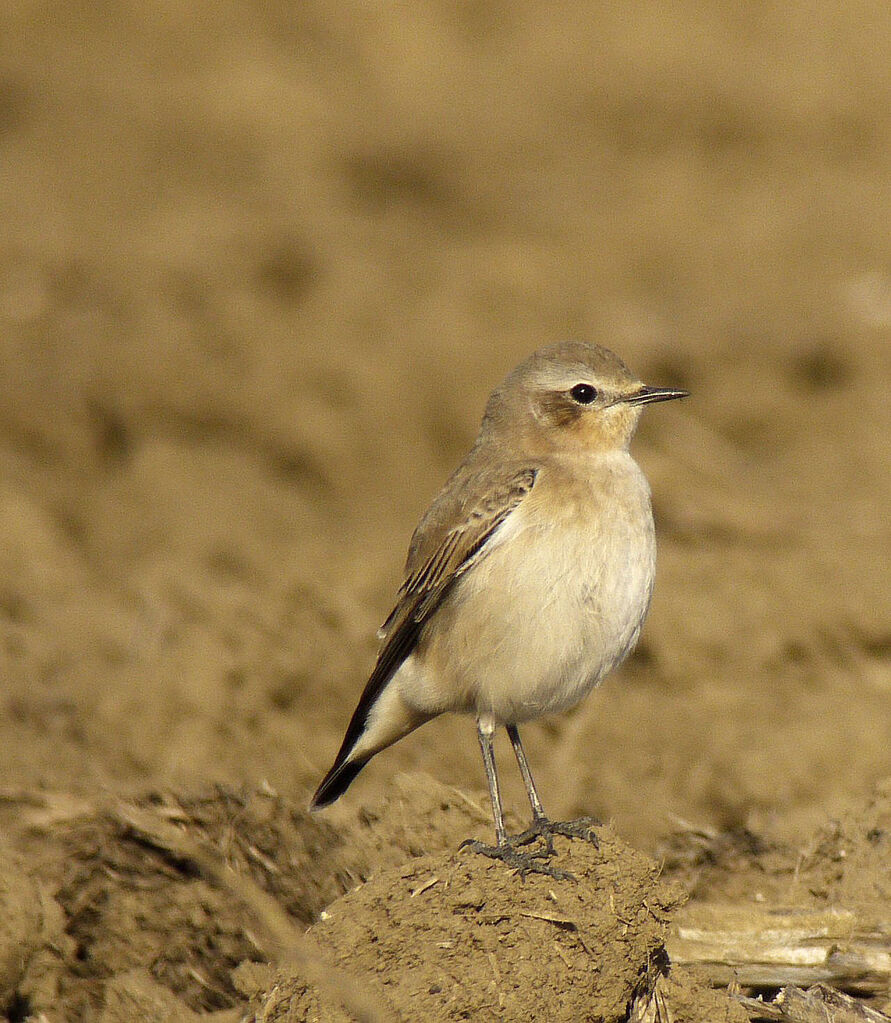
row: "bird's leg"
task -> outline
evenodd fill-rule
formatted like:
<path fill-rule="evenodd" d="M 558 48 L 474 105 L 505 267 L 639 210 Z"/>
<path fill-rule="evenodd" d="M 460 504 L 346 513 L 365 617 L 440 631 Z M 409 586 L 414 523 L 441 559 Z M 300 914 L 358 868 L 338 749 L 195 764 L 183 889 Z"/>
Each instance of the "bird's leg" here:
<path fill-rule="evenodd" d="M 481 719 L 478 723 L 478 734 L 489 790 L 495 826 L 497 845 L 501 846 L 505 845 L 507 840 L 495 760 L 493 744 L 494 727 L 486 727 Z"/>
<path fill-rule="evenodd" d="M 516 847 L 516 842 L 509 839 L 506 833 L 495 762 L 493 746 L 495 723 L 491 718 L 481 716 L 478 722 L 478 734 L 491 800 L 496 833 L 496 846 L 491 846 L 476 840 L 466 840 L 460 845 L 490 858 L 499 859 L 517 871 L 521 877 L 528 873 L 542 873 L 559 880 L 574 879 L 570 873 L 550 866 L 540 861 L 549 854 L 524 852 Z"/>
<path fill-rule="evenodd" d="M 517 726 L 513 724 L 505 726 L 510 739 L 527 792 L 535 820 L 545 820 L 546 816 L 532 776 L 530 768 L 520 738 Z"/>
<path fill-rule="evenodd" d="M 591 842 L 597 848 L 598 842 L 594 828 L 599 822 L 588 816 L 565 822 L 554 822 L 549 820 L 546 815 L 536 789 L 516 724 L 511 724 L 506 727 L 530 801 L 533 817 L 532 825 L 514 839 L 516 845 L 525 845 L 540 837 L 545 840 L 547 855 L 553 855 L 555 851 L 552 836 L 558 834 Z"/>

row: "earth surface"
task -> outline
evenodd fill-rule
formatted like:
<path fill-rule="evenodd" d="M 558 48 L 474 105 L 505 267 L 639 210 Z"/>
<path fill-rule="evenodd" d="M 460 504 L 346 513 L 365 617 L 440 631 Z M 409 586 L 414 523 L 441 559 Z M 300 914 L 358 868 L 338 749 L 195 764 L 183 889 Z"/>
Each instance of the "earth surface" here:
<path fill-rule="evenodd" d="M 345 1019 L 388 1012 L 406 1020 L 626 1019 L 633 999 L 660 970 L 678 1021 L 747 1018 L 697 971 L 666 967 L 663 942 L 684 901 L 871 902 L 891 907 L 886 839 L 891 713 L 891 20 L 884 2 L 813 5 L 500 3 L 251 2 L 55 5 L 15 0 L 0 10 L 0 866 L 0 1005 L 9 1020 Z M 310 818 L 307 800 L 333 757 L 372 662 L 416 520 L 472 442 L 488 391 L 535 347 L 573 337 L 613 347 L 646 383 L 689 388 L 690 400 L 647 410 L 633 448 L 652 485 L 660 555 L 652 610 L 635 654 L 574 711 L 527 726 L 523 737 L 546 807 L 556 819 L 588 814 L 604 821 L 598 846 L 558 840 L 558 859 L 577 881 L 526 878 L 458 848 L 465 837 L 490 838 L 491 824 L 473 722 L 442 717 L 375 759 L 338 806 Z M 525 824 L 525 794 L 504 740 L 497 749 L 512 828 Z"/>

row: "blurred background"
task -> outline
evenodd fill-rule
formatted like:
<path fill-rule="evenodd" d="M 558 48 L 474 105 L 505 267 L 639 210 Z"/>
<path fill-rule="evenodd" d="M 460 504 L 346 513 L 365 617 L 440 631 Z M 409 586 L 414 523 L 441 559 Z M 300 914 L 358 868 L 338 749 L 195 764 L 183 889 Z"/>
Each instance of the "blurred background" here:
<path fill-rule="evenodd" d="M 390 609 L 413 524 L 473 439 L 487 393 L 516 362 L 541 344 L 577 337 L 613 347 L 647 383 L 689 387 L 691 400 L 646 415 L 635 448 L 652 484 L 660 538 L 659 574 L 650 618 L 636 656 L 574 712 L 527 728 L 527 747 L 549 810 L 614 818 L 624 836 L 650 850 L 680 818 L 701 827 L 749 826 L 795 838 L 891 771 L 891 592 L 887 559 L 891 548 L 891 23 L 886 2 L 606 4 L 487 0 L 380 5 L 350 0 L 48 3 L 8 0 L 0 12 L 0 765 L 4 788 L 127 789 L 261 781 L 302 800 L 329 764 L 375 655 L 374 630 Z M 375 760 L 345 803 L 378 802 L 401 770 L 423 770 L 477 794 L 485 788 L 471 721 L 441 718 Z M 521 784 L 504 758 L 507 800 L 525 814 Z"/>

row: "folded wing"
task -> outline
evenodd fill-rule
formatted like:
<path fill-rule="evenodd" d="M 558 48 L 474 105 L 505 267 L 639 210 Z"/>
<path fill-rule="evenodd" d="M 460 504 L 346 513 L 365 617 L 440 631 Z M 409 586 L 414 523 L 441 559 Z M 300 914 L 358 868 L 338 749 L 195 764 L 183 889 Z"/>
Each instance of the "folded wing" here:
<path fill-rule="evenodd" d="M 406 578 L 399 591 L 396 605 L 380 631 L 384 642 L 373 670 L 350 722 L 340 750 L 331 769 L 322 782 L 312 801 L 312 807 L 326 806 L 341 795 L 371 756 L 389 742 L 360 757 L 350 757 L 368 724 L 370 712 L 395 673 L 417 645 L 421 631 L 456 582 L 484 556 L 495 533 L 535 485 L 537 470 L 531 467 L 516 467 L 474 474 L 468 465 L 465 485 L 459 488 L 447 487 L 425 516 L 413 538 L 406 570 Z M 462 493 L 462 508 L 449 507 L 449 494 Z"/>

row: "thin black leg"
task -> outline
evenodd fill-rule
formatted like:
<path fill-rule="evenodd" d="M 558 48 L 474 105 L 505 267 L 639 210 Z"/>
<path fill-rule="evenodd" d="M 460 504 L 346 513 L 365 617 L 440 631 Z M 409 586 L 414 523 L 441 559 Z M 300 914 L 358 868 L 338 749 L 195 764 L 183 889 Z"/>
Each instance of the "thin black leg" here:
<path fill-rule="evenodd" d="M 554 855 L 553 835 L 558 834 L 587 841 L 597 846 L 597 838 L 593 827 L 600 822 L 587 816 L 570 822 L 552 822 L 546 815 L 536 789 L 516 724 L 511 724 L 506 727 L 530 801 L 533 815 L 531 827 L 516 837 L 513 842 L 518 845 L 525 845 L 540 837 L 544 839 L 547 855 Z"/>
<path fill-rule="evenodd" d="M 525 785 L 532 810 L 534 819 L 545 819 L 544 809 L 538 794 L 519 735 L 518 728 L 514 723 L 506 726 L 506 728 L 509 737 L 518 763 L 519 769 Z"/>
<path fill-rule="evenodd" d="M 478 722 L 478 736 L 488 784 L 495 826 L 497 846 L 504 846 L 507 840 L 493 747 L 493 732 L 484 728 Z"/>

